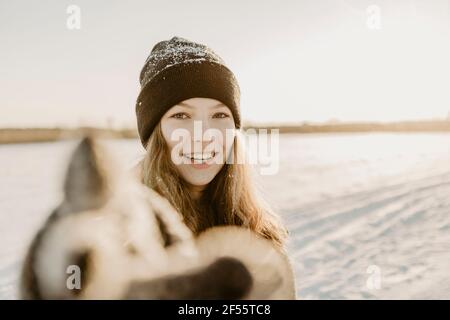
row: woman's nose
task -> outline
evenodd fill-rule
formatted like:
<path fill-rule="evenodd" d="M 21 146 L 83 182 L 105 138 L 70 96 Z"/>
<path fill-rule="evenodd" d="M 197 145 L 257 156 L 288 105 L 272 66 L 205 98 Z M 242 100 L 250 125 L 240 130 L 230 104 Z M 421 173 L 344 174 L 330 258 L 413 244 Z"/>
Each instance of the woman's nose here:
<path fill-rule="evenodd" d="M 193 141 L 199 142 L 197 141 L 211 140 L 211 136 L 210 138 L 208 134 L 204 134 L 210 129 L 210 124 L 208 120 L 209 119 L 200 119 L 202 120 L 198 120 L 194 121 L 194 124 Z"/>

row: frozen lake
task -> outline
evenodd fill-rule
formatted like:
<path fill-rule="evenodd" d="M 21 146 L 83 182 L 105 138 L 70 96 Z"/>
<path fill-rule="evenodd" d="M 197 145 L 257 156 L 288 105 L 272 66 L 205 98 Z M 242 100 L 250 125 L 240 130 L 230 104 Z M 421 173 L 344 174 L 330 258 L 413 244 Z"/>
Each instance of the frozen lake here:
<path fill-rule="evenodd" d="M 295 267 L 299 299 L 351 299 L 450 298 L 450 134 L 378 134 L 296 135 L 280 136 L 280 167 L 277 175 L 258 177 L 263 194 L 282 216 L 290 231 L 291 238 L 289 249 Z M 0 145 L 0 299 L 16 299 L 17 277 L 25 250 L 36 230 L 60 199 L 62 179 L 68 157 L 74 147 L 75 141 L 51 143 Z M 108 142 L 116 155 L 130 167 L 142 157 L 143 149 L 135 139 Z"/>

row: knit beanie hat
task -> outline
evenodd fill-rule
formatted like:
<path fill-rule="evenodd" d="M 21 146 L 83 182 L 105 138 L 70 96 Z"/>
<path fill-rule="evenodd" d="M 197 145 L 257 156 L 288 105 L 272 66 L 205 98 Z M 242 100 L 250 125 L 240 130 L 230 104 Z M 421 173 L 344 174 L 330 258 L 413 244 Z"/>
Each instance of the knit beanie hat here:
<path fill-rule="evenodd" d="M 173 106 L 184 100 L 197 97 L 210 98 L 218 100 L 227 106 L 233 114 L 236 128 L 240 128 L 241 123 L 239 107 L 240 103 L 240 89 L 234 74 L 225 66 L 224 62 L 218 55 L 205 45 L 197 43 L 178 37 L 174 37 L 170 40 L 158 42 L 153 48 L 140 74 L 141 90 L 136 103 L 136 110 L 138 131 L 142 143 L 145 148 L 151 134 L 163 115 Z"/>

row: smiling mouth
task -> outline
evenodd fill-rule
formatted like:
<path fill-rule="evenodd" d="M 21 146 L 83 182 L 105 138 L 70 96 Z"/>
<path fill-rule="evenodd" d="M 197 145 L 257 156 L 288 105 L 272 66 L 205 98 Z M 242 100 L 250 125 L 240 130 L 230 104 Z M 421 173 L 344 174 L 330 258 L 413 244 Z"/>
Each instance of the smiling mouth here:
<path fill-rule="evenodd" d="M 214 158 L 217 154 L 217 152 L 213 151 L 214 152 L 198 153 L 182 154 L 183 158 L 187 159 L 190 162 L 188 163 L 193 163 L 200 164 L 205 163 L 209 161 Z"/>

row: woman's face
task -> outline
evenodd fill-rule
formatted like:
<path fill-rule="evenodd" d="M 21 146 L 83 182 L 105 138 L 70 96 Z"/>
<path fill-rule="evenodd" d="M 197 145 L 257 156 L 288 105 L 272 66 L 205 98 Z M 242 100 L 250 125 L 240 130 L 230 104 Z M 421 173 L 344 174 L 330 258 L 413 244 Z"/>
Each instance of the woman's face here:
<path fill-rule="evenodd" d="M 190 185 L 194 187 L 204 187 L 211 182 L 223 166 L 227 159 L 234 141 L 234 128 L 235 128 L 233 116 L 229 108 L 218 100 L 207 98 L 192 98 L 183 101 L 174 106 L 165 113 L 161 120 L 161 127 L 163 135 L 169 147 L 171 160 L 175 165 L 182 178 Z"/>

